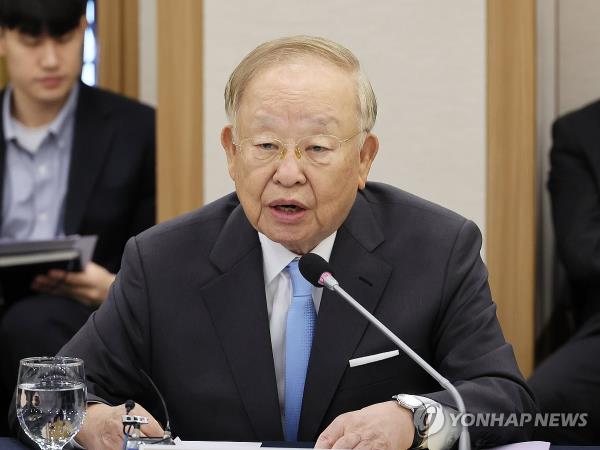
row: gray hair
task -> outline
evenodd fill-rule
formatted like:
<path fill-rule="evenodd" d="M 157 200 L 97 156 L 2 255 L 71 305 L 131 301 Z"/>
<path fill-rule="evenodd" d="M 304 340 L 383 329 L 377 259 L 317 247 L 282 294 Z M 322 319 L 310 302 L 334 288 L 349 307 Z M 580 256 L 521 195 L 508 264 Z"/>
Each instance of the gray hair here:
<path fill-rule="evenodd" d="M 311 56 L 321 58 L 354 75 L 356 82 L 360 124 L 362 130 L 370 131 L 375 123 L 377 112 L 377 104 L 375 95 L 371 85 L 358 60 L 352 52 L 343 46 L 325 38 L 302 35 L 298 36 L 286 37 L 263 43 L 250 52 L 238 65 L 232 73 L 225 88 L 225 108 L 230 123 L 235 124 L 235 119 L 245 88 L 254 76 L 260 71 L 273 64 L 303 56 Z"/>

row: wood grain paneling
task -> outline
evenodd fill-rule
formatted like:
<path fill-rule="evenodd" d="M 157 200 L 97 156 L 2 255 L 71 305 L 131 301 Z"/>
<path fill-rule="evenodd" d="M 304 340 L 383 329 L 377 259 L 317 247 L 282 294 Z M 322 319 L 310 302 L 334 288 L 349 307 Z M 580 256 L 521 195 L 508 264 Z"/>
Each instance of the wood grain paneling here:
<path fill-rule="evenodd" d="M 498 315 L 507 340 L 513 344 L 519 365 L 525 375 L 530 374 L 533 368 L 534 322 L 535 255 L 535 120 L 536 89 L 535 70 L 536 52 L 535 41 L 536 29 L 535 0 L 487 0 L 487 149 L 488 153 L 487 174 L 487 259 L 493 296 L 498 306 Z"/>
<path fill-rule="evenodd" d="M 157 124 L 158 138 L 157 142 L 158 178 L 158 219 L 164 220 L 201 206 L 203 199 L 202 179 L 203 167 L 202 144 L 203 140 L 202 71 L 202 44 L 203 4 L 201 0 L 158 0 L 157 5 L 158 29 L 158 105 Z"/>
<path fill-rule="evenodd" d="M 99 85 L 105 88 L 132 98 L 138 98 L 139 86 L 139 65 L 138 0 L 98 0 L 97 5 L 97 27 L 99 54 Z"/>
<path fill-rule="evenodd" d="M 6 64 L 4 57 L 0 57 L 0 88 L 4 88 L 7 84 L 8 82 L 8 76 Z"/>

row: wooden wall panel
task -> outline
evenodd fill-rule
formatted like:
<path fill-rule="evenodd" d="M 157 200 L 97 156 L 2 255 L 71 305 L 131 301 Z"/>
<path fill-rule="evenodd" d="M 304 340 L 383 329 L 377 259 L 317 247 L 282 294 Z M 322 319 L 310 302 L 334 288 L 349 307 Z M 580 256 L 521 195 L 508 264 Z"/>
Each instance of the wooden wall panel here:
<path fill-rule="evenodd" d="M 202 183 L 203 161 L 202 147 L 203 137 L 202 54 L 203 4 L 201 0 L 158 0 L 157 5 L 158 29 L 158 103 L 157 126 L 158 138 L 157 142 L 158 178 L 158 220 L 165 220 L 198 207 L 202 205 L 203 197 Z"/>
<path fill-rule="evenodd" d="M 99 86 L 132 98 L 138 98 L 139 86 L 139 65 L 138 0 L 97 0 L 97 27 L 99 54 Z"/>
<path fill-rule="evenodd" d="M 487 149 L 488 153 L 487 176 L 487 259 L 493 296 L 498 306 L 498 314 L 507 340 L 513 344 L 520 367 L 525 375 L 529 375 L 533 367 L 534 333 L 535 245 L 535 127 L 536 82 L 535 77 L 536 48 L 535 43 L 536 27 L 535 0 L 488 0 L 487 5 Z"/>
<path fill-rule="evenodd" d="M 7 85 L 8 81 L 8 75 L 7 71 L 6 64 L 4 57 L 0 57 L 0 89 L 2 89 Z"/>

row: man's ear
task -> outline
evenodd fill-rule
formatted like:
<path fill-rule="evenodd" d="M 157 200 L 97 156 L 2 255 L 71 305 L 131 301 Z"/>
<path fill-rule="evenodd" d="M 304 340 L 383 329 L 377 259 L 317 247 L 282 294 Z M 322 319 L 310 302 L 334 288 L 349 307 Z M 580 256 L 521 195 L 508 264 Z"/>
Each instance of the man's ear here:
<path fill-rule="evenodd" d="M 229 125 L 224 127 L 221 133 L 221 143 L 224 150 L 226 154 L 228 165 L 228 170 L 231 178 L 235 181 L 235 158 L 236 146 L 234 145 L 233 134 L 233 125 Z"/>
<path fill-rule="evenodd" d="M 362 190 L 366 185 L 368 175 L 372 164 L 378 152 L 379 142 L 377 136 L 371 133 L 368 133 L 366 138 L 360 151 L 360 155 L 358 184 L 358 188 Z"/>
<path fill-rule="evenodd" d="M 85 29 L 86 30 L 88 26 L 88 22 L 84 14 L 82 17 L 81 15 L 79 26 L 78 26 L 81 32 L 85 33 Z"/>

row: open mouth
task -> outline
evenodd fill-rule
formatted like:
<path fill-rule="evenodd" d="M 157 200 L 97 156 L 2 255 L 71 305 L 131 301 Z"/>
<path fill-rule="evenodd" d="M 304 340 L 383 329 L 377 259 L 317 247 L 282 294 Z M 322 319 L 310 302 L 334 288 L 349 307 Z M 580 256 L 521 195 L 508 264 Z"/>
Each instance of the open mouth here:
<path fill-rule="evenodd" d="M 307 209 L 302 203 L 291 199 L 282 199 L 280 200 L 274 201 L 269 205 L 270 209 L 276 220 L 280 221 L 287 224 L 295 224 L 302 220 L 306 213 Z"/>
<path fill-rule="evenodd" d="M 274 208 L 279 211 L 287 213 L 293 213 L 301 211 L 305 210 L 304 209 L 296 205 L 278 205 L 274 206 Z"/>

